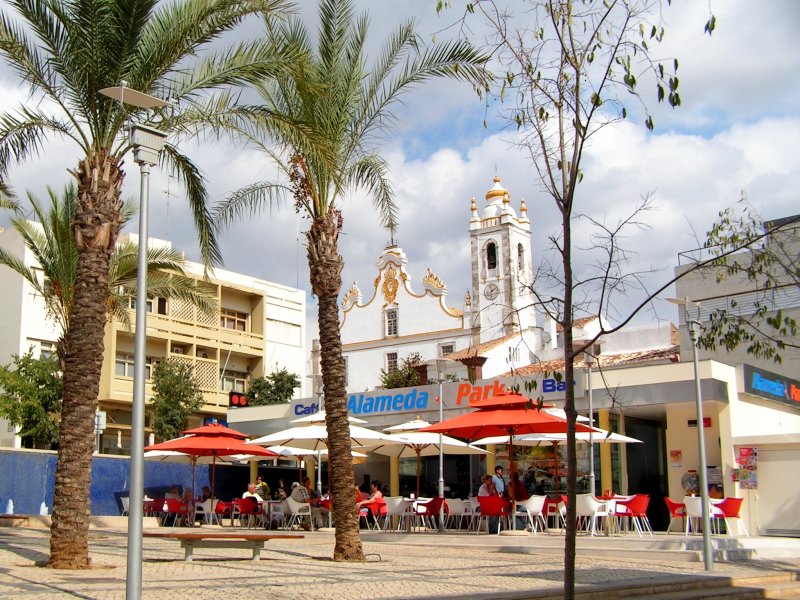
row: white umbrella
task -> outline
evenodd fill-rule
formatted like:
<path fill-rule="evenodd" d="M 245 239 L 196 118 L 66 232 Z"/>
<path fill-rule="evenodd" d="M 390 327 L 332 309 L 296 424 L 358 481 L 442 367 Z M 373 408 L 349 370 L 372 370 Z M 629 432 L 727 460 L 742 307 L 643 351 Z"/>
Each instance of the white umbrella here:
<path fill-rule="evenodd" d="M 390 436 L 400 443 L 375 445 L 366 449 L 371 452 L 398 458 L 415 457 L 417 481 L 416 491 L 418 497 L 420 492 L 420 456 L 439 456 L 440 438 L 442 454 L 457 454 L 461 455 L 486 454 L 487 451 L 476 447 L 451 437 L 434 433 L 417 431 L 431 424 L 428 422 L 417 418 L 413 420 L 384 429 L 388 432 L 393 432 Z"/>
<path fill-rule="evenodd" d="M 276 445 L 274 446 L 269 446 L 268 449 L 283 457 L 294 457 L 315 458 L 318 454 L 323 460 L 326 456 L 327 458 L 328 450 L 324 449 L 313 451 L 308 449 L 281 445 Z M 352 450 L 351 453 L 354 458 L 367 458 L 366 454 Z"/>
<path fill-rule="evenodd" d="M 316 451 L 327 448 L 327 431 L 325 426 L 320 424 L 313 424 L 304 426 L 294 427 L 248 441 L 247 444 L 257 444 L 263 446 L 284 445 Z M 349 427 L 350 431 L 351 445 L 358 447 L 373 446 L 382 442 L 391 443 L 400 443 L 394 438 L 386 434 L 351 424 Z"/>

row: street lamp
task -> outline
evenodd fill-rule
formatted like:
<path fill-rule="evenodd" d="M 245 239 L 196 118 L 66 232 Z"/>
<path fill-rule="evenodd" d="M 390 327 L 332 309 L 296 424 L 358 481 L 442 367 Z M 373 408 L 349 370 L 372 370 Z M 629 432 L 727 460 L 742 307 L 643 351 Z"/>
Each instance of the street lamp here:
<path fill-rule="evenodd" d="M 696 327 L 700 322 L 689 318 L 688 305 L 693 304 L 700 307 L 698 303 L 691 301 L 687 298 L 666 298 L 667 301 L 684 307 L 684 315 L 692 344 L 696 403 L 696 413 L 698 436 L 699 472 L 699 483 L 702 508 L 702 520 L 703 552 L 705 571 L 713 571 L 713 554 L 711 545 L 710 528 L 709 498 L 708 494 L 704 423 L 704 418 L 699 371 L 699 365 L 697 348 L 698 340 Z"/>
<path fill-rule="evenodd" d="M 584 350 L 584 358 L 587 368 L 588 407 L 589 425 L 593 427 L 593 401 L 592 378 L 592 367 L 595 360 L 595 356 Z M 595 468 L 593 438 L 593 429 L 590 429 L 589 434 L 589 481 L 590 485 L 589 490 L 590 494 L 595 494 Z"/>
<path fill-rule="evenodd" d="M 443 436 L 441 432 L 439 435 L 439 468 L 438 491 L 438 495 L 440 499 L 439 529 L 440 533 L 445 531 L 444 514 L 444 477 L 443 462 L 444 458 L 443 451 Z M 440 361 L 437 359 L 437 377 L 439 405 L 439 422 L 443 422 L 443 378 L 440 371 Z"/>
<path fill-rule="evenodd" d="M 142 557 L 144 441 L 145 353 L 146 344 L 147 258 L 149 182 L 150 168 L 156 165 L 167 134 L 157 129 L 136 123 L 130 127 L 129 140 L 133 150 L 134 162 L 140 166 L 140 199 L 136 305 L 136 320 L 131 438 L 127 569 L 126 596 L 129 600 L 135 600 L 141 598 L 142 576 Z M 100 93 L 122 103 L 146 109 L 169 106 L 167 102 L 155 97 L 126 87 L 126 82 L 122 81 L 120 86 L 102 89 Z"/>

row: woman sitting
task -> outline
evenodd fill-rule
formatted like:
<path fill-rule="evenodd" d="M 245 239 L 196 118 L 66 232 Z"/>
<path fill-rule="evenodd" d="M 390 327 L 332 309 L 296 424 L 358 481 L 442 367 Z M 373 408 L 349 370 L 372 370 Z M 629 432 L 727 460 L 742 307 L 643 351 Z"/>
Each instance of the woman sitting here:
<path fill-rule="evenodd" d="M 370 487 L 371 491 L 370 497 L 366 500 L 358 501 L 358 509 L 364 508 L 368 508 L 367 519 L 374 525 L 376 521 L 376 514 L 379 513 L 380 505 L 385 504 L 381 490 L 381 482 L 378 480 L 373 480 Z"/>

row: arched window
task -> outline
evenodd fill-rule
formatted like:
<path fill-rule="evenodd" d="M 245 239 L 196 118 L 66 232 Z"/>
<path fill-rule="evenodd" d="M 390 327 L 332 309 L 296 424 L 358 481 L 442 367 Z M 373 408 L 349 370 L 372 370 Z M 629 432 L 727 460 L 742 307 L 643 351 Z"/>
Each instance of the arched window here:
<path fill-rule="evenodd" d="M 518 258 L 518 270 L 522 272 L 525 268 L 525 257 L 524 246 L 520 243 L 517 248 Z"/>
<path fill-rule="evenodd" d="M 497 268 L 497 255 L 496 246 L 494 242 L 489 242 L 486 249 L 487 261 L 487 266 L 488 270 L 493 270 Z"/>

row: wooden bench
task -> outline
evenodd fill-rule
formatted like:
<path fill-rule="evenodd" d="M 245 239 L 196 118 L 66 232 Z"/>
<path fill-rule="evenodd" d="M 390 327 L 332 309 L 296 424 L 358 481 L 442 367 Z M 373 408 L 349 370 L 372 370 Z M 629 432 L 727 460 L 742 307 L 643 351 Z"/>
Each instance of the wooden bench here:
<path fill-rule="evenodd" d="M 260 560 L 260 552 L 265 542 L 271 539 L 299 539 L 305 537 L 300 534 L 285 534 L 233 532 L 221 532 L 213 531 L 209 532 L 191 531 L 144 531 L 143 537 L 172 539 L 179 540 L 185 551 L 185 561 L 191 562 L 193 558 L 193 549 L 198 548 L 251 548 L 253 553 L 252 560 Z"/>

